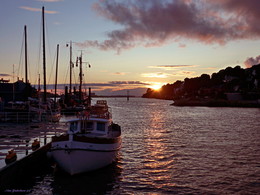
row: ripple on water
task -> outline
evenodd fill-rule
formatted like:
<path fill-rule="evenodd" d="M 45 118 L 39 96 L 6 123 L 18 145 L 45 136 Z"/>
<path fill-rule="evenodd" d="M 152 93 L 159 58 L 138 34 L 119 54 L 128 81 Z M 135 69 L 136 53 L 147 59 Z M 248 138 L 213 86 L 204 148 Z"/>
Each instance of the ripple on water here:
<path fill-rule="evenodd" d="M 260 114 L 260 109 L 229 108 L 183 107 L 168 106 L 172 101 L 166 101 L 150 99 L 133 98 L 128 101 L 118 98 L 112 98 L 107 101 L 112 108 L 114 121 L 121 125 L 123 141 L 119 161 L 112 166 L 94 173 L 90 173 L 71 178 L 61 174 L 51 174 L 39 179 L 32 187 L 31 195 L 43 186 L 44 193 L 66 194 L 77 191 L 87 194 L 181 194 L 259 194 L 260 184 L 260 135 L 259 130 L 260 122 L 259 118 Z M 1 142 L 11 135 L 19 135 L 23 137 L 37 137 L 37 132 L 17 133 L 11 134 L 7 131 L 0 129 L 0 138 L 0 158 L 7 143 Z M 24 143 L 12 142 L 20 145 L 19 147 L 24 147 Z"/>

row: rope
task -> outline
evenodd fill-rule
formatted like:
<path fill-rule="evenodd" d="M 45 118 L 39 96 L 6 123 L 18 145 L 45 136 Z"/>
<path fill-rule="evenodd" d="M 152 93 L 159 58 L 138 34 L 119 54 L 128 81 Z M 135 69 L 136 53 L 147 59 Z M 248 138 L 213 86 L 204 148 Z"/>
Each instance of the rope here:
<path fill-rule="evenodd" d="M 19 63 L 17 75 L 19 78 L 21 66 L 22 62 L 22 58 L 24 45 L 25 44 L 24 41 L 24 34 L 23 32 L 22 43 L 20 55 Z M 22 71 L 21 76 L 23 73 Z"/>

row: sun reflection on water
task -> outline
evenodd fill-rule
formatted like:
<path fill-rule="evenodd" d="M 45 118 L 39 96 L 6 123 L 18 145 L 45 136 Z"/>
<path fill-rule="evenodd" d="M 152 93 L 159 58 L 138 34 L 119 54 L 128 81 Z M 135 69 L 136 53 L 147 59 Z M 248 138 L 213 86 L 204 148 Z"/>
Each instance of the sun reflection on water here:
<path fill-rule="evenodd" d="M 164 128 L 165 118 L 165 113 L 161 110 L 155 110 L 149 113 L 150 125 L 145 129 L 145 133 L 143 146 L 145 151 L 143 162 L 144 172 L 152 183 L 154 188 L 159 189 L 165 186 L 170 187 L 176 185 L 172 181 L 173 171 L 171 171 L 174 167 L 174 161 L 173 157 L 174 153 L 169 154 L 168 152 L 164 152 L 169 150 L 171 146 L 166 143 L 168 143 L 166 139 L 165 132 L 169 130 Z"/>

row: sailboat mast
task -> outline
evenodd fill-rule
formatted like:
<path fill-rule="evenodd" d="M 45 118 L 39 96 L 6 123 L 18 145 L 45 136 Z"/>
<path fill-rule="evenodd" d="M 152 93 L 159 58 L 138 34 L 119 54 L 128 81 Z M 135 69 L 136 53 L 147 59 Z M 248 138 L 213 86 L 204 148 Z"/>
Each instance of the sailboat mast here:
<path fill-rule="evenodd" d="M 81 50 L 81 55 L 79 59 L 80 61 L 80 72 L 79 76 L 80 78 L 79 93 L 79 99 L 81 102 L 82 98 L 82 82 L 83 78 L 81 77 L 83 77 L 82 70 L 82 52 Z"/>
<path fill-rule="evenodd" d="M 14 72 L 15 74 L 14 69 L 14 63 L 13 66 L 13 87 L 12 85 L 13 89 L 13 103 L 15 99 L 15 92 L 14 79 Z"/>
<path fill-rule="evenodd" d="M 43 77 L 44 81 L 44 91 L 43 102 L 45 102 L 46 104 L 47 100 L 47 96 L 46 83 L 46 63 L 45 48 L 45 27 L 44 12 L 44 7 L 42 7 L 42 20 L 43 36 L 43 73 L 44 79 Z"/>
<path fill-rule="evenodd" d="M 70 41 L 70 83 L 69 92 L 71 95 L 72 91 L 72 41 Z"/>
<path fill-rule="evenodd" d="M 39 76 L 38 81 L 38 92 L 39 94 L 41 90 L 40 85 L 40 74 L 37 76 Z"/>
<path fill-rule="evenodd" d="M 28 75 L 27 64 L 28 66 L 27 59 L 27 28 L 25 24 L 24 28 L 24 32 L 25 46 L 25 83 L 28 83 Z"/>
<path fill-rule="evenodd" d="M 58 70 L 58 64 L 59 50 L 59 44 L 57 44 L 57 54 L 56 65 L 56 69 L 55 84 L 55 92 L 54 103 L 56 108 L 56 101 L 57 93 L 56 95 L 57 91 L 57 84 Z"/>

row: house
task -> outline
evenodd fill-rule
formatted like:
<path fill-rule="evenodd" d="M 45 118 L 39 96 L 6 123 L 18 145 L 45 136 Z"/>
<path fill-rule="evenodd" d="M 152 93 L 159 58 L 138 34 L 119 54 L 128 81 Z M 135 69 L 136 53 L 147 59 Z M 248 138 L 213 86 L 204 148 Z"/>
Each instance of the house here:
<path fill-rule="evenodd" d="M 19 80 L 13 83 L 9 83 L 9 80 L 0 79 L 0 93 L 1 101 L 5 104 L 6 104 L 10 101 L 23 101 L 27 100 L 28 97 L 33 97 L 36 93 L 36 89 L 32 87 L 29 83 L 26 83 L 21 80 Z"/>

